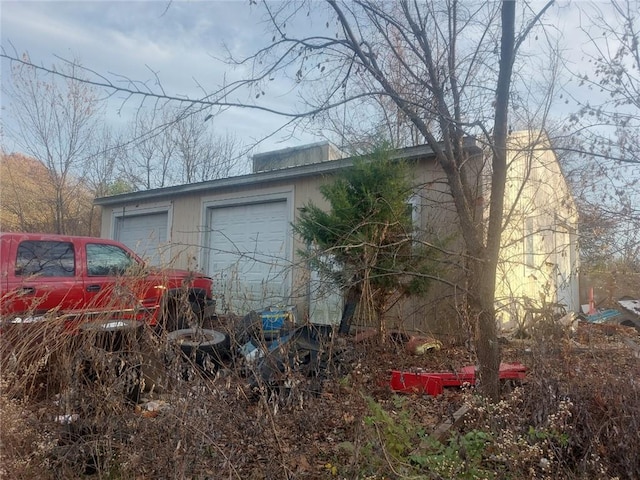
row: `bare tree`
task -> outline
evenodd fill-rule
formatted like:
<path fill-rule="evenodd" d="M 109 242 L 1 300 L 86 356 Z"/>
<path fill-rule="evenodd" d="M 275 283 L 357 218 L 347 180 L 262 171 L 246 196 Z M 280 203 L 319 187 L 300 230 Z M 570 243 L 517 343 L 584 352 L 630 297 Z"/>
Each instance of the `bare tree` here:
<path fill-rule="evenodd" d="M 617 262 L 640 269 L 640 144 L 640 5 L 637 0 L 612 0 L 606 3 L 580 5 L 583 14 L 581 27 L 590 41 L 582 48 L 591 70 L 578 72 L 574 80 L 578 84 L 571 93 L 579 108 L 567 126 L 562 146 L 565 151 L 564 161 L 582 210 L 583 244 L 587 255 L 588 267 L 603 268 L 602 259 Z M 600 241 L 606 237 L 608 242 Z"/>
<path fill-rule="evenodd" d="M 180 183 L 192 183 L 227 177 L 233 167 L 239 148 L 239 143 L 231 134 L 223 137 L 216 136 L 211 123 L 204 122 L 200 116 L 191 115 L 176 122 L 168 132 L 170 141 L 175 145 L 176 151 L 175 158 L 181 170 Z"/>
<path fill-rule="evenodd" d="M 202 97 L 189 99 L 167 95 L 160 86 L 155 92 L 132 81 L 124 87 L 102 75 L 96 75 L 88 83 L 151 101 L 180 103 L 184 112 L 196 113 L 210 107 L 254 108 L 308 124 L 324 113 L 367 97 L 386 98 L 435 152 L 436 158 L 446 177 L 466 249 L 470 274 L 467 291 L 468 316 L 475 326 L 481 388 L 492 398 L 498 398 L 498 370 L 500 358 L 494 305 L 496 274 L 503 221 L 510 102 L 514 69 L 524 68 L 530 60 L 520 52 L 525 41 L 552 4 L 551 0 L 535 12 L 533 4 L 504 1 L 499 4 L 489 2 L 431 1 L 416 3 L 403 0 L 397 3 L 360 0 L 349 2 L 327 1 L 326 3 L 306 2 L 262 3 L 273 30 L 272 40 L 252 56 L 236 62 L 250 69 L 251 77 L 224 85 Z M 489 151 L 491 172 L 488 225 L 485 229 L 473 178 L 478 178 L 464 140 L 471 135 L 475 136 Z M 292 80 L 291 88 L 307 101 L 307 110 L 290 110 L 269 96 L 270 81 L 275 77 Z M 310 9 L 321 9 L 320 18 L 327 18 L 325 30 L 294 28 L 307 20 Z M 229 100 L 248 88 L 256 101 Z M 362 79 L 369 89 L 350 90 L 354 78 Z M 18 63 L 23 61 L 3 51 L 2 56 Z"/>
<path fill-rule="evenodd" d="M 124 178 L 139 190 L 158 188 L 183 183 L 194 183 L 228 176 L 237 161 L 242 145 L 231 135 L 217 136 L 213 128 L 213 124 L 205 122 L 202 114 L 184 114 L 183 110 L 166 105 L 161 111 L 148 110 L 138 112 L 132 128 L 132 138 L 123 144 L 122 151 L 127 160 L 121 163 L 120 168 Z"/>
<path fill-rule="evenodd" d="M 85 163 L 92 153 L 93 139 L 96 134 L 102 105 L 96 94 L 95 89 L 81 80 L 79 66 L 73 62 L 64 66 L 65 77 L 48 75 L 26 63 L 12 65 L 10 85 L 4 90 L 11 100 L 10 109 L 12 122 L 6 122 L 5 127 L 22 151 L 39 160 L 45 165 L 48 178 L 42 180 L 51 185 L 55 193 L 52 207 L 54 220 L 54 232 L 67 234 L 67 225 L 79 223 L 73 217 L 74 201 L 84 190 L 82 175 Z"/>
<path fill-rule="evenodd" d="M 171 175 L 170 162 L 172 158 L 174 146 L 172 142 L 168 141 L 166 131 L 171 126 L 163 120 L 160 112 L 140 110 L 132 122 L 131 129 L 132 134 L 130 139 L 125 142 L 126 146 L 123 150 L 123 161 L 119 164 L 118 169 L 127 182 L 134 186 L 134 190 L 145 190 L 164 187 L 173 184 L 174 180 Z"/>
<path fill-rule="evenodd" d="M 520 33 L 516 34 L 516 2 L 506 1 L 499 5 L 456 2 L 428 2 L 420 5 L 406 1 L 395 3 L 360 1 L 345 3 L 329 0 L 328 28 L 335 28 L 335 33 L 301 37 L 290 36 L 286 30 L 293 16 L 306 13 L 302 4 L 266 6 L 275 30 L 274 42 L 252 58 L 254 68 L 262 73 L 258 78 L 268 78 L 281 70 L 294 71 L 296 82 L 318 83 L 321 76 L 332 78 L 323 98 L 313 94 L 310 112 L 323 111 L 366 96 L 386 97 L 407 118 L 432 149 L 445 174 L 458 217 L 469 261 L 468 312 L 476 329 L 476 343 L 483 391 L 494 399 L 498 397 L 498 370 L 500 358 L 494 305 L 496 274 L 503 223 L 504 197 L 507 162 L 508 113 L 513 71 L 519 47 L 551 4 L 547 4 L 536 14 L 525 5 Z M 491 154 L 491 182 L 488 227 L 485 231 L 477 210 L 477 191 L 473 186 L 474 171 L 463 141 L 471 134 L 478 136 Z M 353 76 L 365 78 L 372 86 L 368 91 L 344 92 Z M 400 67 L 405 82 L 394 82 Z"/>
<path fill-rule="evenodd" d="M 118 178 L 118 167 L 123 155 L 123 141 L 119 136 L 115 135 L 110 128 L 104 128 L 96 135 L 94 144 L 92 146 L 91 153 L 87 158 L 82 167 L 82 175 L 88 187 L 94 192 L 97 197 L 106 195 L 110 190 L 111 186 Z"/>
<path fill-rule="evenodd" d="M 131 185 L 124 181 L 118 169 L 125 154 L 122 138 L 115 135 L 107 126 L 96 137 L 95 142 L 92 147 L 92 153 L 84 163 L 82 177 L 88 189 L 92 192 L 94 197 L 101 197 L 116 193 L 121 193 L 132 190 Z M 89 222 L 91 234 L 100 234 L 100 209 L 92 204 Z"/>

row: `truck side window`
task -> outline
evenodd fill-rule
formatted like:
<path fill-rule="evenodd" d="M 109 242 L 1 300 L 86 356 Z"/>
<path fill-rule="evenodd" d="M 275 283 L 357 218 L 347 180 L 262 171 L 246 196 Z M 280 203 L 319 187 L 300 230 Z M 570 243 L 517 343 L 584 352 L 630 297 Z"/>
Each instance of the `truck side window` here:
<path fill-rule="evenodd" d="M 90 244 L 86 245 L 88 272 L 88 276 L 111 276 L 123 274 L 136 262 L 125 250 L 117 246 L 105 244 Z"/>
<path fill-rule="evenodd" d="M 71 277 L 75 275 L 75 257 L 73 244 L 69 242 L 51 241 L 24 241 L 19 244 L 17 254 L 15 273 L 16 276 L 27 276 L 36 275 L 44 277 Z"/>

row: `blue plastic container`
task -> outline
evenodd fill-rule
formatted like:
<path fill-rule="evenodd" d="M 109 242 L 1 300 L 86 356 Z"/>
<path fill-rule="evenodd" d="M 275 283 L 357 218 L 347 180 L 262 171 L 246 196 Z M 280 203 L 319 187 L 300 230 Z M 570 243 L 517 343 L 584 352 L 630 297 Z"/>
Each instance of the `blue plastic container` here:
<path fill-rule="evenodd" d="M 263 333 L 268 334 L 275 334 L 279 333 L 283 326 L 288 313 L 283 310 L 278 310 L 268 309 L 261 312 L 262 325 Z"/>

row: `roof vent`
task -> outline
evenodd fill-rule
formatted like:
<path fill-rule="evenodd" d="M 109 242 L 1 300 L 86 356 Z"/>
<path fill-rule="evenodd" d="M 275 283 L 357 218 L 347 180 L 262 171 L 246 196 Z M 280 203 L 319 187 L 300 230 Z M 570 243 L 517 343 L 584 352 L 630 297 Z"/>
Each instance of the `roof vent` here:
<path fill-rule="evenodd" d="M 257 154 L 253 155 L 252 159 L 253 163 L 253 172 L 256 173 L 318 163 L 338 159 L 343 157 L 342 152 L 328 141 L 317 143 Z"/>

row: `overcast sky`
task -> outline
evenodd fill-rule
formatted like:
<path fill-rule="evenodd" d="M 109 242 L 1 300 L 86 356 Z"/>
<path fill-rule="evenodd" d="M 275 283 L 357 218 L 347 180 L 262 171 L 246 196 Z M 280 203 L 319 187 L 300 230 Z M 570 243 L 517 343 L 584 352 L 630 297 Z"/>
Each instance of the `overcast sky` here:
<path fill-rule="evenodd" d="M 118 74 L 130 79 L 145 81 L 155 89 L 155 73 L 161 80 L 165 91 L 171 95 L 197 97 L 203 95 L 198 83 L 210 91 L 226 81 L 241 77 L 243 71 L 233 70 L 221 60 L 225 56 L 224 43 L 238 58 L 249 54 L 271 39 L 263 22 L 263 9 L 251 5 L 248 0 L 205 1 L 161 0 L 131 2 L 127 1 L 0 1 L 1 45 L 7 51 L 12 52 L 14 47 L 18 56 L 27 51 L 33 63 L 49 66 L 60 63 L 59 57 L 78 60 L 82 65 L 99 73 Z M 229 110 L 213 121 L 213 127 L 217 132 L 230 131 L 245 143 L 252 143 L 273 131 L 284 120 L 252 110 Z M 566 47 L 580 48 L 577 11 L 570 3 L 562 2 L 548 13 L 547 20 L 566 36 Z M 299 145 L 320 140 L 298 130 L 292 139 L 281 135 L 266 141 L 257 148 L 258 152 Z M 138 105 L 131 101 L 118 118 L 114 112 L 122 103 L 111 101 L 109 118 L 116 126 L 125 124 L 128 114 Z M 295 102 L 293 96 L 270 85 L 274 102 Z M 8 61 L 2 60 L 2 82 L 8 78 Z M 580 51 L 568 58 L 573 62 L 579 61 Z M 5 139 L 5 149 L 12 151 L 11 144 Z M 2 98 L 5 107 L 7 98 Z"/>
<path fill-rule="evenodd" d="M 49 66 L 61 63 L 56 56 L 71 60 L 76 59 L 84 66 L 100 73 L 118 74 L 128 78 L 146 82 L 155 89 L 155 74 L 161 79 L 164 90 L 170 95 L 196 97 L 204 94 L 198 84 L 211 90 L 227 81 L 238 78 L 242 72 L 232 69 L 221 60 L 226 56 L 225 45 L 237 56 L 249 55 L 262 45 L 267 37 L 266 27 L 262 20 L 263 10 L 250 6 L 248 0 L 235 0 L 198 2 L 188 1 L 86 1 L 2 1 L 0 5 L 2 47 L 9 52 L 15 51 L 20 55 L 27 51 L 33 63 Z M 220 132 L 228 130 L 246 144 L 270 134 L 282 119 L 250 110 L 233 110 L 214 120 L 213 127 Z M 320 140 L 297 131 L 295 137 L 284 140 L 283 134 L 262 143 L 255 151 L 266 151 Z M 132 101 L 119 117 L 115 113 L 122 102 L 111 101 L 110 119 L 117 125 L 126 123 L 127 115 L 138 105 Z M 2 60 L 2 81 L 8 78 L 9 62 Z M 10 142 L 5 139 L 7 150 L 12 151 Z M 279 102 L 292 101 L 286 98 L 278 98 Z M 3 107 L 8 100 L 3 97 Z"/>

